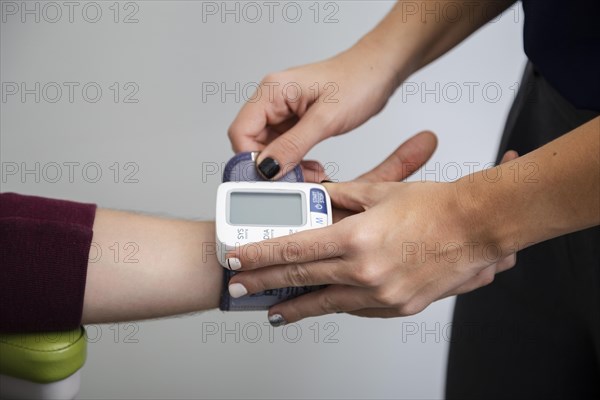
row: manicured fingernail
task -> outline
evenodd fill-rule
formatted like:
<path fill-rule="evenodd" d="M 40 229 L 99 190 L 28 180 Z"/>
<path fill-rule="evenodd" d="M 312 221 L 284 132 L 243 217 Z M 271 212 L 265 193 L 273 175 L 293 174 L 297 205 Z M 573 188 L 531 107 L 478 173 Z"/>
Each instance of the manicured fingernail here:
<path fill-rule="evenodd" d="M 237 258 L 233 257 L 227 259 L 226 262 L 229 269 L 235 271 L 241 269 L 242 265 L 241 266 L 241 261 Z"/>
<path fill-rule="evenodd" d="M 326 183 L 334 183 L 333 181 L 326 179 L 324 180 L 323 180 L 320 182 L 321 184 Z"/>
<path fill-rule="evenodd" d="M 242 297 L 248 293 L 247 289 L 241 284 L 239 283 L 234 283 L 228 286 L 231 297 L 236 298 Z"/>
<path fill-rule="evenodd" d="M 278 162 L 272 158 L 268 157 L 263 160 L 258 166 L 258 169 L 265 178 L 270 179 L 274 177 L 280 170 L 280 166 Z"/>
<path fill-rule="evenodd" d="M 270 324 L 274 327 L 278 327 L 286 324 L 287 322 L 281 314 L 274 314 L 268 317 L 268 319 Z"/>

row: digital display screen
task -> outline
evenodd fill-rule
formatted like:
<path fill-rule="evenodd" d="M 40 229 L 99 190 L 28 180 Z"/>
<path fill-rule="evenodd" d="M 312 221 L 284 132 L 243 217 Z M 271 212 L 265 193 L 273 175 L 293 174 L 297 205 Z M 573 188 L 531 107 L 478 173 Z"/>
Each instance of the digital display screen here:
<path fill-rule="evenodd" d="M 301 193 L 238 192 L 231 192 L 229 198 L 229 223 L 235 225 L 253 225 L 276 226 L 301 226 L 304 224 L 303 215 L 303 203 Z"/>

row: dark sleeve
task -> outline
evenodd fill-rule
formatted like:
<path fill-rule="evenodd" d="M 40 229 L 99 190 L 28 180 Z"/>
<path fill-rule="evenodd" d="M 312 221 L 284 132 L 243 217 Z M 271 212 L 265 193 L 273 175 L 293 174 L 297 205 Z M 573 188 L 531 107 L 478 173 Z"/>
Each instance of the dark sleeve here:
<path fill-rule="evenodd" d="M 65 330 L 77 327 L 81 321 L 86 278 L 88 257 L 91 244 L 96 205 L 8 193 L 0 194 L 0 331 L 7 332 L 47 331 Z"/>

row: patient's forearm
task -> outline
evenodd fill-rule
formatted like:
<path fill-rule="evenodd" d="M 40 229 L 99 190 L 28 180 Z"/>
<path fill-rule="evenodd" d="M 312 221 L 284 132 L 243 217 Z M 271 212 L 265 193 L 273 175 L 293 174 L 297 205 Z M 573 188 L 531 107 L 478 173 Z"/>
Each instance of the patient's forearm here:
<path fill-rule="evenodd" d="M 511 5 L 516 0 L 472 0 L 466 1 L 441 0 L 414 2 L 398 1 L 382 21 L 358 43 L 379 48 L 379 55 L 386 59 L 396 70 L 399 84 L 410 75 L 438 58 L 458 44 L 475 31 L 498 15 Z"/>
<path fill-rule="evenodd" d="M 83 324 L 154 318 L 214 308 L 218 306 L 222 280 L 222 270 L 214 254 L 214 223 L 196 222 L 153 217 L 126 212 L 98 209 L 94 223 L 92 244 L 88 268 L 83 311 Z"/>

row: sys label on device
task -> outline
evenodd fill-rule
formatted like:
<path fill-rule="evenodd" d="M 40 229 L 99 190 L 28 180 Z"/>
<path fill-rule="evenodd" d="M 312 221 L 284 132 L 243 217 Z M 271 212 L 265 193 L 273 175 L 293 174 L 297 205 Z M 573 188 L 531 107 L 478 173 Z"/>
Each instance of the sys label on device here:
<path fill-rule="evenodd" d="M 217 194 L 216 219 L 216 231 L 217 243 L 219 247 L 218 256 L 221 265 L 228 268 L 225 258 L 226 252 L 246 244 L 280 237 L 306 230 L 328 226 L 332 223 L 331 202 L 328 194 L 323 186 L 310 183 L 264 182 L 227 182 L 220 185 Z"/>

